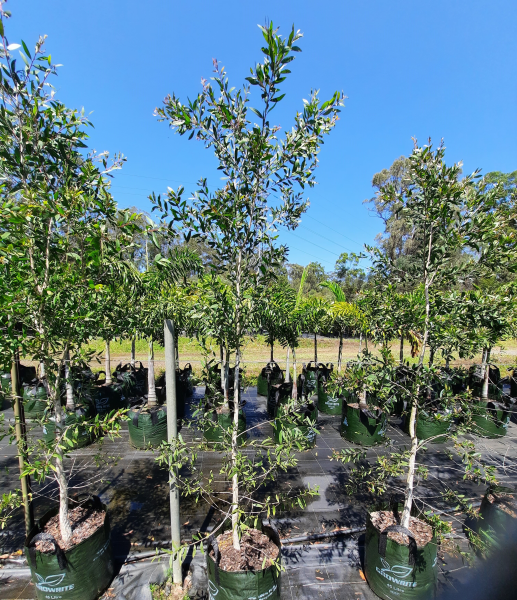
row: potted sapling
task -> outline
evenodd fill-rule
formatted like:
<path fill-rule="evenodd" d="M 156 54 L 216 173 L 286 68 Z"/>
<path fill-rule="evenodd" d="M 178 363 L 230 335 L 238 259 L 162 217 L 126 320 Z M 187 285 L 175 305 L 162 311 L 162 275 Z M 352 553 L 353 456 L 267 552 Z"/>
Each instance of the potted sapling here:
<path fill-rule="evenodd" d="M 261 29 L 265 41 L 264 60 L 253 68 L 243 89 L 230 88 L 226 70 L 215 60 L 213 81 L 202 79 L 202 89 L 195 99 L 183 103 L 174 95 L 168 96 L 157 114 L 179 133 L 201 141 L 213 149 L 225 182 L 220 189 L 210 191 L 206 179 L 200 180 L 198 189 L 190 200 L 183 199 L 183 188 L 169 191 L 166 201 L 157 197 L 155 209 L 161 209 L 162 217 L 180 225 L 186 238 L 201 236 L 215 254 L 210 269 L 224 277 L 231 295 L 231 313 L 228 317 L 234 327 L 228 338 L 228 349 L 235 357 L 234 392 L 232 428 L 223 440 L 224 470 L 231 483 L 225 521 L 230 526 L 227 533 L 214 532 L 208 547 L 208 576 L 211 593 L 220 599 L 279 596 L 278 566 L 280 559 L 279 540 L 269 527 L 260 531 L 260 515 L 266 511 L 266 505 L 254 498 L 251 504 L 249 490 L 261 482 L 260 461 L 254 461 L 238 447 L 242 350 L 245 336 L 256 321 L 254 309 L 274 278 L 274 268 L 285 259 L 286 247 L 275 247 L 277 228 L 284 226 L 294 230 L 307 206 L 300 188 L 313 185 L 318 150 L 325 136 L 334 128 L 343 96 L 337 92 L 326 102 L 321 103 L 316 92 L 312 93 L 301 111 L 296 113 L 294 126 L 281 136 L 279 126 L 273 124 L 271 110 L 284 98 L 279 89 L 289 72 L 287 65 L 293 60 L 301 34 L 293 30 L 283 38 L 271 24 Z M 274 452 L 264 463 L 264 473 L 273 473 L 266 464 L 277 461 L 281 452 Z M 257 109 L 251 103 L 251 92 L 260 103 Z M 245 518 L 253 514 L 252 528 Z"/>
<path fill-rule="evenodd" d="M 402 452 L 395 452 L 378 460 L 375 468 L 369 471 L 368 489 L 386 490 L 388 477 L 404 476 L 405 480 L 403 511 L 375 511 L 368 514 L 365 553 L 365 576 L 372 590 L 380 597 L 389 600 L 395 595 L 399 598 L 429 598 L 435 595 L 437 568 L 437 546 L 434 528 L 412 514 L 415 491 L 415 479 L 419 474 L 426 476 L 425 468 L 417 463 L 417 453 L 427 442 L 417 438 L 417 420 L 420 409 L 421 391 L 432 386 L 434 373 L 424 366 L 424 358 L 431 330 L 433 326 L 431 305 L 434 289 L 446 289 L 451 282 L 482 272 L 486 265 L 497 253 L 490 244 L 493 231 L 498 229 L 498 217 L 494 210 L 497 194 L 493 192 L 480 193 L 475 186 L 477 173 L 459 179 L 461 165 L 446 166 L 444 162 L 445 149 L 442 144 L 436 150 L 430 145 L 420 148 L 416 145 L 408 161 L 408 187 L 402 192 L 389 182 L 379 188 L 378 198 L 381 204 L 396 205 L 410 227 L 413 238 L 418 240 L 410 266 L 382 253 L 380 249 L 370 248 L 374 261 L 373 280 L 377 289 L 400 282 L 407 287 L 423 286 L 425 301 L 425 317 L 420 353 L 407 389 L 412 398 L 408 426 L 411 442 L 409 449 Z M 470 261 L 453 260 L 461 253 L 473 250 Z M 354 451 L 343 451 L 335 456 L 346 462 Z M 386 387 L 392 387 L 394 378 L 390 376 Z"/>
<path fill-rule="evenodd" d="M 110 227 L 121 224 L 129 233 L 133 228 L 133 219 L 125 211 L 118 211 L 110 193 L 107 177 L 112 170 L 121 167 L 122 159 L 118 156 L 112 163 L 107 154 L 84 154 L 89 122 L 81 112 L 69 109 L 56 99 L 49 82 L 57 69 L 44 53 L 44 38 L 39 39 L 32 54 L 25 44 L 9 44 L 5 36 L 6 12 L 0 14 L 0 59 L 2 63 L 0 143 L 2 158 L 0 170 L 4 191 L 0 228 L 9 234 L 0 241 L 0 253 L 10 258 L 4 265 L 13 298 L 26 298 L 23 306 L 3 301 L 2 312 L 31 331 L 30 352 L 32 359 L 43 365 L 49 407 L 54 417 L 55 431 L 53 443 L 38 442 L 19 456 L 24 462 L 24 473 L 42 481 L 48 478 L 55 480 L 59 496 L 59 504 L 44 515 L 26 536 L 25 552 L 37 596 L 40 600 L 59 595 L 82 600 L 93 600 L 109 586 L 113 573 L 109 519 L 106 509 L 97 498 L 71 499 L 65 460 L 74 445 L 77 425 L 67 423 L 61 400 L 62 374 L 69 366 L 70 357 L 98 333 L 94 316 L 99 304 L 113 302 L 115 288 L 123 280 L 128 287 L 134 286 L 138 276 L 124 258 L 132 250 L 129 236 L 124 235 L 115 243 L 108 234 Z M 81 421 L 95 435 L 103 431 L 115 435 L 120 427 L 117 413 L 113 412 L 107 417 Z M 10 348 L 27 347 L 28 343 L 15 329 L 8 331 Z M 17 66 L 13 53 L 23 53 L 23 67 Z M 114 315 L 107 311 L 107 319 Z"/>

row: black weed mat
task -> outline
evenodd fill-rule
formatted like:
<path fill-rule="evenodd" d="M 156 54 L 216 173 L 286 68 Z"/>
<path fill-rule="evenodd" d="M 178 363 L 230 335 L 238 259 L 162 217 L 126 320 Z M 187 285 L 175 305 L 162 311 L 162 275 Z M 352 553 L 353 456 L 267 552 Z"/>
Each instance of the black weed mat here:
<path fill-rule="evenodd" d="M 356 529 L 364 527 L 367 510 L 378 501 L 369 495 L 347 495 L 345 489 L 350 466 L 331 461 L 332 451 L 355 447 L 342 439 L 339 433 L 340 418 L 320 414 L 316 448 L 298 454 L 298 464 L 276 478 L 275 487 L 318 485 L 319 495 L 311 499 L 305 509 L 277 514 L 274 520 L 283 539 L 302 538 L 319 534 L 319 538 L 309 543 L 286 544 L 283 549 L 285 571 L 282 587 L 282 598 L 375 598 L 364 579 L 362 560 L 363 534 L 337 535 L 340 529 Z M 98 442 L 89 447 L 73 451 L 67 465 L 71 471 L 70 486 L 81 492 L 87 490 L 100 496 L 109 509 L 114 553 L 119 564 L 166 546 L 170 536 L 167 473 L 159 467 L 152 451 L 133 450 L 129 445 L 127 427 L 123 427 L 120 438 Z M 464 480 L 460 457 L 449 458 L 449 444 L 430 444 L 419 456 L 419 461 L 429 469 L 429 480 L 419 482 L 416 492 L 421 499 L 420 508 L 438 507 L 450 511 L 452 507 L 442 500 L 441 494 L 449 487 L 475 501 L 479 501 L 484 489 Z M 0 569 L 0 598 L 35 598 L 33 588 L 23 570 L 22 558 L 16 555 L 24 544 L 23 516 L 19 511 L 0 533 L 0 555 L 12 557 Z M 510 423 L 507 437 L 499 440 L 476 440 L 477 447 L 489 463 L 496 465 L 501 483 L 512 484 L 516 483 L 517 425 Z M 219 518 L 218 512 L 185 497 L 181 503 L 182 538 L 188 541 L 196 531 L 210 531 Z M 247 391 L 245 409 L 248 426 L 254 426 L 250 437 L 258 439 L 271 435 L 273 427 L 267 422 L 266 401 L 252 390 Z M 440 552 L 440 587 L 453 590 L 472 573 L 458 556 Z M 0 494 L 19 487 L 18 465 L 14 449 L 5 438 L 0 444 Z M 388 430 L 391 446 L 379 446 L 367 450 L 368 459 L 409 446 L 409 438 L 402 430 L 398 419 L 393 419 Z M 199 453 L 198 466 L 205 474 L 212 470 L 216 476 L 216 490 L 228 491 L 230 483 L 217 475 L 222 456 L 217 452 L 207 451 Z M 55 504 L 58 491 L 53 483 L 34 486 L 36 519 Z M 458 544 L 463 551 L 469 551 L 463 532 L 463 515 L 450 512 L 448 516 L 456 530 L 450 547 Z M 204 390 L 198 387 L 195 394 L 187 405 L 187 418 L 191 417 Z M 182 426 L 181 434 L 187 442 L 203 435 L 194 427 Z M 99 467 L 95 460 L 102 450 L 105 456 Z M 38 437 L 42 433 L 36 426 L 29 434 Z M 4 411 L 6 419 L 12 419 L 12 411 Z M 199 554 L 195 562 L 202 571 L 201 559 Z M 275 489 L 271 485 L 261 493 L 269 493 Z M 326 539 L 329 532 L 334 536 Z"/>

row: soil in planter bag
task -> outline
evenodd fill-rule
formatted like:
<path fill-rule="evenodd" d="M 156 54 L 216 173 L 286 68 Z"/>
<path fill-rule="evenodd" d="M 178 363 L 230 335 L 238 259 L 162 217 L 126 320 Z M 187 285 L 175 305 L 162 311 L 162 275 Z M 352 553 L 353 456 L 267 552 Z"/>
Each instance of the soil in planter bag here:
<path fill-rule="evenodd" d="M 72 548 L 64 552 L 54 543 L 55 551 L 51 553 L 42 553 L 36 550 L 35 543 L 40 539 L 51 541 L 55 539 L 49 534 L 40 533 L 49 519 L 59 513 L 57 507 L 47 512 L 26 538 L 25 553 L 31 572 L 32 580 L 35 585 L 38 600 L 57 598 L 65 600 L 95 600 L 109 585 L 113 577 L 114 570 L 110 538 L 110 524 L 106 508 L 96 496 L 81 505 L 105 511 L 104 525 L 95 531 L 91 536 Z"/>
<path fill-rule="evenodd" d="M 233 420 L 234 418 L 233 411 L 218 414 L 215 409 L 210 411 L 204 416 L 209 418 L 213 425 L 206 423 L 204 429 L 204 439 L 210 442 L 221 443 L 224 438 L 223 430 L 228 431 L 233 427 Z M 246 417 L 242 407 L 239 411 L 237 434 L 238 432 L 238 445 L 243 445 L 246 441 L 246 436 L 244 433 L 246 430 Z"/>
<path fill-rule="evenodd" d="M 473 413 L 472 417 L 473 427 L 473 432 L 478 435 L 492 439 L 502 437 L 506 435 L 510 418 L 510 412 L 504 404 L 491 401 L 487 402 L 479 401 L 473 401 Z"/>
<path fill-rule="evenodd" d="M 496 486 L 488 489 L 481 503 L 479 514 L 480 518 L 477 521 L 476 528 L 478 533 L 485 543 L 492 547 L 499 548 L 503 546 L 505 542 L 509 542 L 509 534 L 514 530 L 516 522 L 516 517 L 503 510 L 503 506 L 515 515 L 517 504 L 517 495 L 514 489 L 500 486 Z M 495 500 L 491 503 L 488 498 L 490 494 Z"/>
<path fill-rule="evenodd" d="M 65 442 L 64 443 L 68 449 L 82 448 L 92 443 L 94 439 L 94 435 L 89 430 L 86 426 L 82 424 L 85 420 L 89 420 L 92 416 L 90 407 L 84 408 L 77 405 L 74 412 L 65 411 L 65 427 L 69 428 L 66 433 L 66 438 L 72 442 L 71 446 Z M 51 444 L 55 439 L 55 432 L 56 426 L 55 421 L 55 417 L 51 416 L 49 420 L 43 425 L 43 435 L 46 443 Z M 75 430 L 77 430 L 77 438 L 75 435 Z"/>
<path fill-rule="evenodd" d="M 369 446 L 378 444 L 385 441 L 385 435 L 387 424 L 387 418 L 385 413 L 380 409 L 374 409 L 370 408 L 366 409 L 357 408 L 348 406 L 348 402 L 344 402 L 341 426 L 341 436 L 351 442 Z M 352 401 L 357 399 L 351 396 L 349 401 Z"/>
<path fill-rule="evenodd" d="M 276 417 L 277 407 L 286 402 L 292 395 L 293 385 L 292 381 L 269 386 L 267 406 L 268 415 L 272 418 Z"/>
<path fill-rule="evenodd" d="M 23 385 L 23 400 L 25 417 L 31 419 L 39 419 L 43 417 L 49 407 L 47 388 L 43 382 L 39 380 L 34 380 L 33 382 Z"/>
<path fill-rule="evenodd" d="M 397 525 L 388 527 L 381 534 L 371 522 L 370 514 L 368 513 L 365 546 L 365 574 L 369 585 L 373 592 L 385 600 L 429 600 L 434 597 L 437 577 L 437 544 L 434 538 L 422 548 L 417 548 L 414 538 L 408 530 Z M 391 539 L 387 535 L 389 531 L 398 531 L 410 536 L 410 546 L 402 545 Z"/>
<path fill-rule="evenodd" d="M 209 540 L 207 556 L 209 600 L 279 600 L 281 591 L 280 584 L 280 572 L 275 565 L 266 568 L 258 571 L 237 571 L 233 572 L 221 570 L 218 566 L 219 558 L 219 551 L 216 542 L 213 538 Z M 278 533 L 275 528 L 263 525 L 258 527 L 265 534 L 280 548 L 281 544 Z M 215 558 L 209 555 L 213 547 Z M 277 559 L 281 560 L 280 552 Z"/>
<path fill-rule="evenodd" d="M 282 440 L 285 431 L 296 431 L 301 436 L 307 440 L 307 449 L 315 447 L 317 434 L 316 429 L 316 423 L 318 416 L 318 409 L 315 403 L 311 403 L 293 408 L 281 405 L 277 408 L 277 414 L 273 424 L 274 432 L 274 437 L 275 443 L 280 444 Z M 284 416 L 289 411 L 290 415 L 296 415 L 296 421 L 288 423 L 284 421 Z M 306 420 L 309 419 L 313 424 L 309 425 Z"/>
<path fill-rule="evenodd" d="M 167 441 L 167 412 L 165 407 L 149 407 L 145 406 L 135 407 L 128 411 L 129 422 L 128 420 L 129 440 L 131 446 L 137 448 L 158 447 L 162 441 Z"/>
<path fill-rule="evenodd" d="M 284 382 L 284 374 L 277 362 L 271 360 L 261 371 L 257 380 L 257 394 L 267 397 L 269 388 L 272 385 L 280 384 Z"/>

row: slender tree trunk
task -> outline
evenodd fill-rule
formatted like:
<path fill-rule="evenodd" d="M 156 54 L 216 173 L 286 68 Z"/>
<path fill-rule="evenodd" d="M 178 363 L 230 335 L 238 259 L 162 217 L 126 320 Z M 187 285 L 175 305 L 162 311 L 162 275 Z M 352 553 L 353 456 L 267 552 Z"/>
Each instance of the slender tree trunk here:
<path fill-rule="evenodd" d="M 54 386 L 49 385 L 48 388 L 51 395 L 54 409 L 55 419 L 55 439 L 54 456 L 55 476 L 59 489 L 60 504 L 59 505 L 59 520 L 61 537 L 65 543 L 71 542 L 72 534 L 72 530 L 69 517 L 68 500 L 68 484 L 63 464 L 63 457 L 62 440 L 65 424 L 65 417 L 61 406 L 59 390 L 60 384 L 59 369 Z M 63 354 L 62 365 L 65 359 L 65 354 Z"/>
<path fill-rule="evenodd" d="M 41 360 L 39 366 L 39 378 L 41 379 L 45 377 L 46 373 L 45 365 L 43 360 Z"/>
<path fill-rule="evenodd" d="M 365 350 L 368 351 L 368 337 L 369 336 L 365 335 Z"/>
<path fill-rule="evenodd" d="M 414 400 L 412 404 L 409 423 L 409 433 L 411 440 L 411 446 L 406 483 L 404 508 L 401 520 L 401 526 L 408 528 L 409 526 L 414 493 L 414 482 L 416 458 L 418 447 L 418 440 L 416 436 L 417 400 Z"/>
<path fill-rule="evenodd" d="M 491 348 L 486 348 L 483 353 L 483 381 L 481 399 L 486 402 L 488 401 L 489 393 L 489 364 L 490 358 Z"/>
<path fill-rule="evenodd" d="M 270 362 L 274 362 L 274 343 L 272 340 L 271 345 L 270 358 Z"/>
<path fill-rule="evenodd" d="M 318 334 L 314 333 L 314 360 L 317 366 L 318 363 L 317 346 L 317 335 Z"/>
<path fill-rule="evenodd" d="M 106 380 L 106 384 L 111 386 L 112 382 L 111 370 L 110 347 L 110 340 L 108 339 L 106 340 L 105 357 L 105 362 Z"/>
<path fill-rule="evenodd" d="M 409 422 L 409 433 L 411 440 L 411 446 L 406 483 L 404 507 L 401 519 L 401 526 L 408 528 L 409 526 L 412 506 L 414 493 L 414 484 L 416 457 L 418 449 L 418 439 L 416 433 L 416 425 L 418 414 L 418 408 L 419 388 L 418 385 L 413 399 Z M 425 316 L 425 326 L 421 352 L 419 359 L 419 365 L 421 368 L 424 363 L 425 352 L 429 333 L 430 313 L 429 284 L 430 286 L 429 271 L 430 260 L 432 245 L 432 228 L 428 247 L 428 256 L 424 274 L 426 311 Z"/>
<path fill-rule="evenodd" d="M 404 335 L 405 334 L 401 333 L 400 338 L 400 343 L 399 360 L 400 364 L 403 364 L 404 360 Z"/>
<path fill-rule="evenodd" d="M 135 367 L 136 361 L 136 339 L 134 336 L 131 341 L 131 356 L 130 363 L 132 367 Z"/>
<path fill-rule="evenodd" d="M 75 410 L 75 403 L 73 389 L 73 385 L 71 379 L 70 358 L 70 354 L 68 345 L 67 343 L 65 350 L 64 358 L 65 362 L 65 375 L 66 397 L 66 408 L 71 411 Z"/>
<path fill-rule="evenodd" d="M 362 409 L 367 409 L 368 407 L 366 399 L 367 398 L 367 394 L 366 390 L 364 390 L 360 392 L 359 397 L 359 407 Z"/>
<path fill-rule="evenodd" d="M 155 381 L 154 358 L 154 345 L 152 337 L 149 340 L 148 367 L 148 406 L 153 407 L 157 405 L 156 388 Z"/>
<path fill-rule="evenodd" d="M 445 367 L 448 371 L 450 367 L 450 356 L 448 352 L 446 356 L 446 362 Z"/>
<path fill-rule="evenodd" d="M 338 373 L 340 373 L 342 364 L 342 359 L 343 339 L 343 333 L 341 332 L 340 331 L 339 338 L 338 360 L 337 369 Z"/>
<path fill-rule="evenodd" d="M 435 348 L 431 346 L 430 351 L 428 364 L 430 367 L 432 366 L 434 362 Z"/>
<path fill-rule="evenodd" d="M 286 372 L 285 381 L 288 382 L 290 381 L 290 366 L 289 362 L 290 354 L 290 349 L 291 348 L 287 347 L 286 358 Z"/>
<path fill-rule="evenodd" d="M 295 400 L 297 397 L 297 367 L 296 352 L 294 347 L 292 348 L 293 360 L 293 385 L 292 396 Z"/>
<path fill-rule="evenodd" d="M 177 336 L 175 336 L 175 357 L 177 368 L 178 369 L 180 368 L 179 363 L 179 331 Z"/>
<path fill-rule="evenodd" d="M 362 332 L 360 332 L 359 343 L 359 353 L 361 353 L 362 349 Z"/>
<path fill-rule="evenodd" d="M 224 394 L 226 389 L 225 380 L 226 369 L 225 362 L 225 353 L 224 348 L 222 344 L 220 344 L 220 366 L 221 388 Z M 226 395 L 225 397 L 225 403 L 226 401 Z"/>
<path fill-rule="evenodd" d="M 238 444 L 239 404 L 240 370 L 241 348 L 240 346 L 241 342 L 240 337 L 241 333 L 240 318 L 240 306 L 242 255 L 241 249 L 239 250 L 237 264 L 236 291 L 236 308 L 235 317 L 236 329 L 236 345 L 234 385 L 234 398 L 233 425 L 231 447 L 231 451 L 232 465 L 234 469 L 234 474 L 232 477 L 232 528 L 233 546 L 236 550 L 240 550 L 240 543 L 238 526 L 239 518 L 239 479 L 237 466 Z"/>
<path fill-rule="evenodd" d="M 224 375 L 224 401 L 226 406 L 229 406 L 230 380 L 230 353 L 227 347 L 225 349 Z"/>

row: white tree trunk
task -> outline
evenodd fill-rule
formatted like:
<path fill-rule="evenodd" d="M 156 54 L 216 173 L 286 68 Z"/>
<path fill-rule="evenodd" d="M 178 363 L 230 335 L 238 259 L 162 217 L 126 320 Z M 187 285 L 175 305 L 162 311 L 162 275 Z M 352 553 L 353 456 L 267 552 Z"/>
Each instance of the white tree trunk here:
<path fill-rule="evenodd" d="M 296 352 L 294 348 L 292 348 L 293 358 L 293 387 L 292 396 L 293 398 L 297 398 L 297 367 Z"/>
<path fill-rule="evenodd" d="M 407 477 L 406 483 L 404 507 L 401 519 L 401 526 L 408 528 L 410 523 L 411 510 L 414 496 L 414 482 L 416 458 L 418 447 L 418 440 L 416 435 L 417 404 L 415 400 L 412 404 L 409 425 L 409 432 L 411 440 L 411 446 Z"/>
<path fill-rule="evenodd" d="M 489 391 L 489 365 L 491 349 L 489 348 L 483 350 L 483 364 L 482 362 L 483 381 L 481 399 L 486 402 L 488 401 Z"/>
<path fill-rule="evenodd" d="M 134 336 L 131 341 L 131 356 L 130 363 L 132 367 L 135 367 L 136 361 L 136 347 L 135 349 L 136 343 L 136 339 Z"/>
<path fill-rule="evenodd" d="M 149 340 L 148 369 L 148 406 L 153 407 L 157 405 L 156 388 L 155 382 L 154 359 L 154 345 L 153 340 L 151 337 Z"/>
<path fill-rule="evenodd" d="M 111 385 L 112 383 L 111 367 L 110 350 L 110 341 L 106 339 L 105 358 L 106 383 L 107 385 Z"/>
<path fill-rule="evenodd" d="M 59 516 L 60 532 L 64 542 L 67 543 L 72 539 L 72 530 L 69 517 L 68 508 L 68 484 L 63 464 L 63 452 L 61 440 L 63 436 L 65 425 L 65 416 L 61 405 L 59 389 L 60 379 L 58 374 L 55 387 L 49 386 L 49 390 L 52 397 L 55 419 L 55 440 L 54 457 L 55 475 L 59 490 L 59 497 L 60 501 L 59 508 Z"/>
<path fill-rule="evenodd" d="M 75 410 L 75 403 L 73 389 L 73 385 L 71 380 L 70 359 L 70 355 L 69 350 L 67 345 L 64 352 L 65 374 L 66 398 L 66 408 L 69 410 Z"/>

